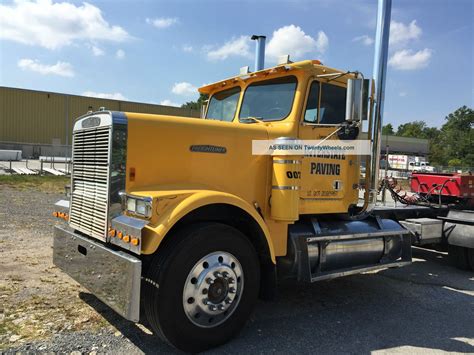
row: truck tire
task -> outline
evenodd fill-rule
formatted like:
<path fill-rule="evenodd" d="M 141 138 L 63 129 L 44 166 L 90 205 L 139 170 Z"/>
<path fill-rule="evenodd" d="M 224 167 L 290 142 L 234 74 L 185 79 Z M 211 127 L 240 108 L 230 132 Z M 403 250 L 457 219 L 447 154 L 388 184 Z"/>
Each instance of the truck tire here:
<path fill-rule="evenodd" d="M 474 248 L 469 248 L 467 252 L 468 254 L 468 258 L 471 270 L 473 270 L 474 272 Z"/>
<path fill-rule="evenodd" d="M 146 274 L 146 281 L 144 287 L 144 306 L 147 318 L 154 332 L 176 348 L 186 352 L 200 352 L 225 343 L 239 332 L 252 312 L 259 293 L 260 277 L 260 269 L 257 254 L 251 242 L 238 230 L 228 225 L 216 223 L 206 223 L 193 225 L 169 236 L 168 244 L 155 255 Z"/>
<path fill-rule="evenodd" d="M 449 258 L 452 264 L 453 265 L 458 268 L 462 270 L 468 270 L 470 269 L 468 257 L 468 249 L 463 247 L 453 245 L 449 244 L 448 247 L 448 252 Z"/>

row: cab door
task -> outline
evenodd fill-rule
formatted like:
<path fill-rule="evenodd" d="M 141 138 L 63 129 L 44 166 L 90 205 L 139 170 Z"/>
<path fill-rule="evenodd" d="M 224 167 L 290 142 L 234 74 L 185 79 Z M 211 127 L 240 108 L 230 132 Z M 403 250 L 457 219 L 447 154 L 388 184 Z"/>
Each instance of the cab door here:
<path fill-rule="evenodd" d="M 303 160 L 300 199 L 301 213 L 338 213 L 347 212 L 350 202 L 345 200 L 354 200 L 353 186 L 354 174 L 356 163 L 353 156 L 347 156 L 343 153 L 327 153 L 323 151 L 315 151 L 315 153 L 306 155 Z M 337 133 L 338 128 L 345 119 L 345 112 L 346 90 L 343 84 L 323 81 L 313 80 L 309 85 L 306 103 L 302 113 L 299 131 L 299 139 L 325 141 L 333 143 L 339 140 Z M 358 165 L 357 167 L 357 180 L 358 178 Z M 320 146 L 325 145 L 321 142 Z"/>

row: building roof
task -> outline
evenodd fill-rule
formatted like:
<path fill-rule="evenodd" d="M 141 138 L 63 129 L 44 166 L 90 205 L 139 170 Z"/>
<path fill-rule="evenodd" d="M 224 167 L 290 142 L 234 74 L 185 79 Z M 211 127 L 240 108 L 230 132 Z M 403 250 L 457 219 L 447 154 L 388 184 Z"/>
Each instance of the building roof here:
<path fill-rule="evenodd" d="M 429 140 L 427 139 L 416 138 L 404 137 L 389 135 L 382 135 L 381 144 L 381 148 L 382 154 L 384 154 L 388 145 L 389 154 L 400 153 L 410 155 L 427 155 L 429 152 Z M 367 137 L 367 133 L 363 132 L 360 138 L 365 140 Z"/>

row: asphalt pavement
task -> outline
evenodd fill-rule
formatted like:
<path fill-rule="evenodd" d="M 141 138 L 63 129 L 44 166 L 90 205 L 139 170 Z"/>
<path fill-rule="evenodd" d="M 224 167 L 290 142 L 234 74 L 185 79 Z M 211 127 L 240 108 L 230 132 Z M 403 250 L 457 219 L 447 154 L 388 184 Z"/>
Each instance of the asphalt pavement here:
<path fill-rule="evenodd" d="M 378 354 L 409 353 L 429 354 L 451 352 L 474 353 L 474 273 L 458 270 L 448 264 L 447 253 L 430 249 L 413 248 L 414 262 L 409 266 L 352 276 L 310 284 L 301 284 L 293 281 L 280 284 L 277 300 L 273 302 L 259 302 L 253 315 L 241 333 L 231 342 L 210 352 L 214 354 L 226 353 L 230 354 L 261 353 L 336 354 L 352 353 L 363 354 L 374 353 Z M 121 349 L 126 352 L 149 353 L 174 352 L 170 348 L 141 327 L 133 326 L 117 327 L 128 340 Z"/>

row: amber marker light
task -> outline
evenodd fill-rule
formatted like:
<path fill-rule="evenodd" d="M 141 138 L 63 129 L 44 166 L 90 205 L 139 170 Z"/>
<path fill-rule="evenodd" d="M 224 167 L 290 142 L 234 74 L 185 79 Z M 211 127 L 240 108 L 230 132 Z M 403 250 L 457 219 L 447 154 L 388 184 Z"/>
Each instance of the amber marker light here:
<path fill-rule="evenodd" d="M 108 235 L 110 236 L 108 237 L 115 237 L 116 235 L 116 231 L 113 229 L 109 229 Z"/>
<path fill-rule="evenodd" d="M 117 232 L 117 237 L 120 239 L 122 239 L 123 235 L 124 234 L 120 231 Z"/>
<path fill-rule="evenodd" d="M 135 246 L 137 246 L 139 243 L 139 239 L 137 238 L 132 238 L 131 240 L 131 244 Z"/>
<path fill-rule="evenodd" d="M 127 243 L 130 242 L 130 236 L 129 235 L 125 235 L 122 240 Z"/>

